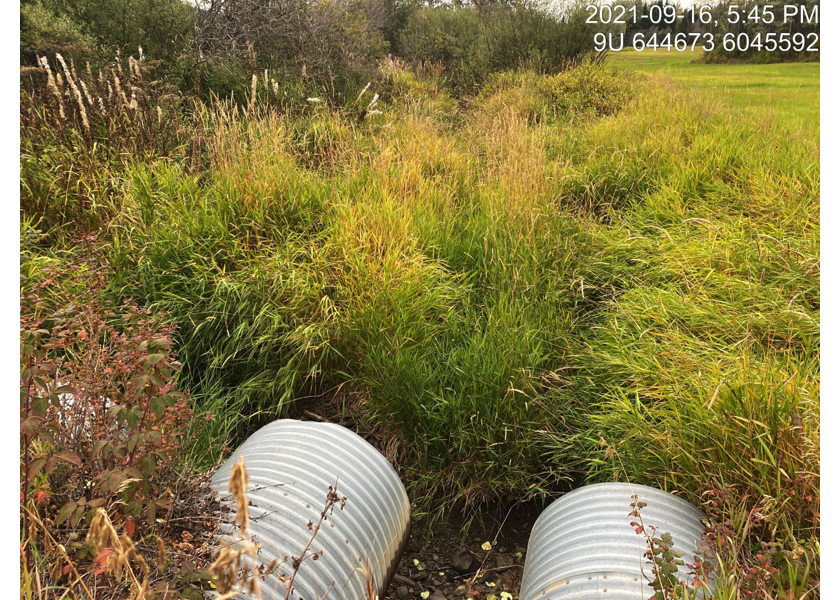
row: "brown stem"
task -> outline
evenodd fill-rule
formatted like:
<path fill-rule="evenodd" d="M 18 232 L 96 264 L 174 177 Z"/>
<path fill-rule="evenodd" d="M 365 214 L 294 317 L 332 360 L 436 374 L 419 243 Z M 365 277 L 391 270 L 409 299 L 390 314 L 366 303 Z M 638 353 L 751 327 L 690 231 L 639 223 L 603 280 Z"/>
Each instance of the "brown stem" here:
<path fill-rule="evenodd" d="M 144 411 L 138 424 L 136 432 L 139 434 L 142 430 L 146 418 L 150 410 L 152 387 L 150 383 L 147 388 L 146 399 Z M 139 440 L 130 453 L 128 460 L 129 463 L 133 462 L 134 456 L 139 446 Z M 154 366 L 153 371 L 156 375 L 157 367 Z"/>
<path fill-rule="evenodd" d="M 29 448 L 30 436 L 25 432 L 23 436 L 24 454 L 24 468 L 23 503 L 24 508 L 23 515 L 23 535 L 26 536 L 29 528 L 29 523 L 27 507 L 29 498 L 30 470 L 30 463 Z M 24 407 L 24 420 L 28 419 L 30 415 L 30 406 L 31 390 L 34 379 L 33 370 L 33 357 L 30 355 L 28 365 L 29 375 L 27 383 L 26 397 Z M 25 549 L 24 558 L 27 568 L 31 565 L 31 550 L 27 544 Z"/>
<path fill-rule="evenodd" d="M 313 533 L 303 549 L 299 558 L 293 557 L 293 572 L 286 583 L 287 589 L 283 600 L 289 600 L 293 587 L 293 582 L 301 565 L 305 559 L 306 555 L 320 528 L 321 524 L 325 521 L 327 514 L 338 501 L 337 490 L 337 480 L 335 485 L 329 492 L 323 509 L 320 515 L 317 523 L 313 528 Z M 324 596 L 328 593 L 334 584 L 333 581 Z"/>
<path fill-rule="evenodd" d="M 65 560 L 76 576 L 76 581 L 81 585 L 89 599 L 93 600 L 94 597 L 84 582 L 82 576 L 78 571 L 62 545 L 59 544 L 51 534 L 45 524 L 40 520 L 36 514 L 31 514 L 33 521 L 40 526 L 44 533 L 50 540 L 55 548 L 57 548 L 62 554 Z M 24 513 L 29 514 L 29 508 L 25 507 Z"/>

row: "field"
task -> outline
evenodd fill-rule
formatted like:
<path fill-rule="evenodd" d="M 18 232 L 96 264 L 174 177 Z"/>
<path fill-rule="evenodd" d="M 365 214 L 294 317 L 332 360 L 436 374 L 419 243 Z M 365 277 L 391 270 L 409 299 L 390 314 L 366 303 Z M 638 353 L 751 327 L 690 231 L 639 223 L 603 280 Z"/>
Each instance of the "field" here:
<path fill-rule="evenodd" d="M 722 99 L 739 112 L 747 108 L 758 108 L 772 112 L 776 123 L 796 129 L 803 129 L 818 139 L 820 121 L 819 106 L 820 63 L 788 63 L 763 65 L 745 64 L 701 64 L 697 62 L 701 52 L 668 53 L 648 51 L 641 52 L 627 51 L 610 56 L 610 65 L 639 72 L 664 74 L 691 87 Z"/>
<path fill-rule="evenodd" d="M 434 76 L 419 76 L 399 62 L 384 63 L 382 78 L 352 107 L 312 102 L 293 112 L 274 111 L 270 87 L 255 75 L 251 103 L 195 104 L 183 127 L 202 134 L 200 149 L 88 151 L 62 137 L 22 128 L 22 249 L 31 281 L 39 281 L 38 266 L 72 260 L 74 232 L 95 232 L 93 243 L 110 266 L 107 294 L 116 301 L 129 296 L 177 327 L 174 348 L 183 366 L 177 384 L 189 390 L 194 410 L 216 416 L 195 426 L 192 463 L 212 467 L 250 432 L 273 418 L 311 413 L 354 426 L 398 465 L 418 511 L 432 526 L 449 511 L 556 494 L 589 481 L 630 480 L 674 491 L 705 509 L 717 521 L 715 553 L 723 571 L 717 598 L 738 598 L 761 588 L 798 598 L 812 594 L 819 561 L 819 64 L 701 65 L 688 54 L 625 53 L 598 67 L 584 66 L 550 77 L 526 71 L 496 75 L 475 98 L 454 99 Z M 90 171 L 74 175 L 60 166 L 79 163 Z"/>

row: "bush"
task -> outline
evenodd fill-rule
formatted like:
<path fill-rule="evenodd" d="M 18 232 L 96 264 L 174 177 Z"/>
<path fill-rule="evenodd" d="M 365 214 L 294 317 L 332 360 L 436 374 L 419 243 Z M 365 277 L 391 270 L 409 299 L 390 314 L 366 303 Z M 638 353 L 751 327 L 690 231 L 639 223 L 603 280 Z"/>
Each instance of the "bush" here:
<path fill-rule="evenodd" d="M 595 32 L 585 22 L 585 15 L 574 10 L 562 18 L 550 12 L 549 8 L 535 3 L 521 2 L 514 7 L 498 4 L 490 4 L 479 8 L 444 6 L 436 8 L 424 7 L 412 12 L 398 38 L 397 52 L 416 67 L 439 65 L 449 86 L 458 93 L 475 94 L 491 73 L 526 67 L 542 73 L 558 72 L 592 53 L 592 36 Z"/>
<path fill-rule="evenodd" d="M 21 15 L 21 39 L 20 44 L 21 62 L 29 62 L 34 60 L 36 55 L 58 50 L 62 51 L 69 47 L 92 50 L 96 45 L 95 38 L 85 32 L 83 26 L 66 13 L 57 14 L 48 6 L 39 0 L 31 3 L 22 2 L 20 7 Z"/>
<path fill-rule="evenodd" d="M 20 408 L 21 502 L 24 533 L 28 531 L 29 511 L 44 524 L 49 517 L 51 537 L 65 543 L 66 552 L 79 558 L 93 559 L 86 541 L 70 534 L 84 521 L 89 522 L 98 508 L 104 508 L 115 523 L 124 524 L 130 534 L 152 526 L 161 510 L 172 510 L 171 494 L 181 470 L 183 451 L 190 443 L 189 427 L 194 416 L 186 394 L 177 390 L 174 381 L 180 368 L 172 349 L 173 328 L 161 314 L 153 315 L 130 300 L 114 306 L 104 295 L 109 269 L 93 251 L 75 249 L 64 261 L 29 253 L 38 233 L 28 229 L 24 238 L 21 301 L 21 353 Z M 42 545 L 39 552 L 50 551 Z"/>
<path fill-rule="evenodd" d="M 633 95 L 633 83 L 627 74 L 599 65 L 585 63 L 549 78 L 542 83 L 543 89 L 552 99 L 561 114 L 603 116 L 613 115 L 626 106 Z"/>
<path fill-rule="evenodd" d="M 443 77 L 449 86 L 458 91 L 468 91 L 477 89 L 490 72 L 491 68 L 490 50 L 485 40 L 477 11 L 459 8 L 436 8 L 425 7 L 412 14 L 399 37 L 399 54 L 414 65 L 428 67 L 439 64 L 443 69 Z"/>
<path fill-rule="evenodd" d="M 332 98 L 349 96 L 374 75 L 377 60 L 385 55 L 386 45 L 378 29 L 382 24 L 384 8 L 374 1 L 342 0 L 338 2 L 298 3 L 289 0 L 269 2 L 262 0 L 243 2 L 219 0 L 198 15 L 194 48 L 209 72 L 226 63 L 234 63 L 252 74 L 267 69 L 315 82 L 322 92 Z"/>
<path fill-rule="evenodd" d="M 189 3 L 177 0 L 24 0 L 21 4 L 21 40 L 22 59 L 33 62 L 36 54 L 59 51 L 69 53 L 68 46 L 82 47 L 109 61 L 120 51 L 132 51 L 142 45 L 147 53 L 155 59 L 171 63 L 187 48 L 194 23 L 195 10 Z"/>

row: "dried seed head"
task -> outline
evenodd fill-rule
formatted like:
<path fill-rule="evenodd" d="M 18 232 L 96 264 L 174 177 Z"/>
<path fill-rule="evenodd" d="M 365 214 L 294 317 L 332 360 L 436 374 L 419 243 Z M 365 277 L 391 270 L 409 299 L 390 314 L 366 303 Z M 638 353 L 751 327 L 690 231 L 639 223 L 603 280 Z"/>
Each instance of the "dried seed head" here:
<path fill-rule="evenodd" d="M 116 91 L 118 95 L 123 102 L 124 106 L 129 107 L 130 103 L 127 98 L 122 88 L 119 77 L 115 73 L 114 78 Z"/>
<path fill-rule="evenodd" d="M 86 85 L 84 81 L 80 79 L 79 82 L 80 85 L 84 95 L 89 105 L 93 106 L 93 102 L 89 93 Z"/>
<path fill-rule="evenodd" d="M 236 523 L 239 527 L 243 537 L 249 537 L 249 518 L 246 491 L 248 480 L 247 470 L 245 469 L 244 458 L 240 458 L 240 462 L 233 464 L 231 478 L 229 484 L 229 490 L 236 503 Z"/>
<path fill-rule="evenodd" d="M 165 569 L 166 565 L 166 550 L 165 545 L 163 541 L 159 536 L 155 536 L 156 542 L 157 555 L 158 563 L 158 568 L 161 572 Z"/>
<path fill-rule="evenodd" d="M 57 99 L 59 106 L 59 114 L 62 121 L 65 119 L 64 109 L 62 96 L 59 90 L 52 72 L 50 68 L 49 63 L 46 57 L 40 57 L 40 62 L 47 74 L 48 79 L 47 84 L 48 87 L 53 93 Z"/>

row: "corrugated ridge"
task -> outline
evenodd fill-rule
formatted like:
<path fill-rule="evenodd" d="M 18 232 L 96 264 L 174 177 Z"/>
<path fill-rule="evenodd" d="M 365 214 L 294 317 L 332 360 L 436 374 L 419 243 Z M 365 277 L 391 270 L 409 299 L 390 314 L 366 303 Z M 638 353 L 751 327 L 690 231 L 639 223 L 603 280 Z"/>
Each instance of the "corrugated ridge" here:
<path fill-rule="evenodd" d="M 638 599 L 652 595 L 652 589 L 647 585 L 653 571 L 643 556 L 646 549 L 644 536 L 636 534 L 630 522 L 637 519 L 630 516 L 633 493 L 648 505 L 640 510 L 644 524 L 657 526 L 657 536 L 668 531 L 673 536 L 675 549 L 683 552 L 690 563 L 705 530 L 701 520 L 706 516 L 685 500 L 652 487 L 623 483 L 605 483 L 579 488 L 554 501 L 540 516 L 532 529 L 520 592 L 520 600 L 535 600 L 539 599 L 568 600 L 598 596 L 609 600 Z M 681 576 L 687 577 L 688 567 L 680 567 Z"/>
<path fill-rule="evenodd" d="M 338 494 L 348 498 L 344 511 L 336 510 L 322 526 L 310 551 L 325 550 L 318 562 L 305 560 L 295 580 L 295 590 L 303 598 L 320 597 L 334 578 L 336 583 L 329 597 L 359 600 L 367 596 L 365 578 L 360 569 L 370 565 L 375 589 L 383 597 L 408 538 L 410 519 L 409 501 L 399 477 L 386 459 L 363 439 L 349 430 L 334 424 L 278 420 L 255 432 L 226 462 L 211 479 L 211 487 L 226 498 L 232 465 L 242 456 L 249 474 L 248 496 L 250 504 L 252 535 L 262 545 L 261 558 L 266 564 L 274 557 L 298 555 L 312 534 L 306 525 L 310 520 L 315 521 L 323 508 L 328 486 L 338 482 Z M 286 591 L 277 578 L 267 577 L 262 587 L 264 599 L 282 598 Z M 291 573 L 290 561 L 283 568 L 286 574 Z"/>

